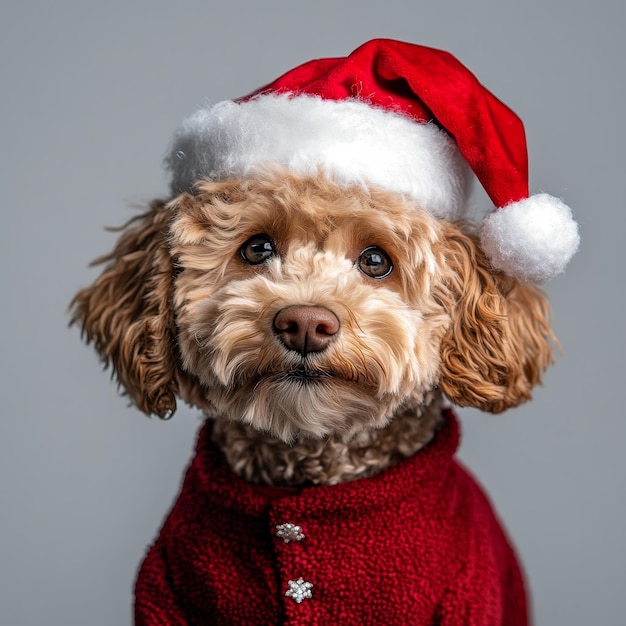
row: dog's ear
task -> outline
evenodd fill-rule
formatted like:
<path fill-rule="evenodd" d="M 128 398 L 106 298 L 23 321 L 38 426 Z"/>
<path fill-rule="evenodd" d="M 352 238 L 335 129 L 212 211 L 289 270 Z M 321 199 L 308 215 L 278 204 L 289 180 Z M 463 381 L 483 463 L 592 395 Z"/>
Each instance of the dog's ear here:
<path fill-rule="evenodd" d="M 530 399 L 532 387 L 541 382 L 541 374 L 553 361 L 551 344 L 550 309 L 547 300 L 541 291 L 533 286 L 522 284 L 491 268 L 488 260 L 473 237 L 466 235 L 452 224 L 443 226 L 446 231 L 439 250 L 445 259 L 444 278 L 436 295 L 449 312 L 452 322 L 441 343 L 441 387 L 451 401 L 460 406 L 467 406 L 498 413 Z"/>
<path fill-rule="evenodd" d="M 111 253 L 95 260 L 93 264 L 107 264 L 99 278 L 89 287 L 77 293 L 70 305 L 72 315 L 70 324 L 79 323 L 86 343 L 93 343 L 105 366 L 111 365 L 119 384 L 141 411 L 168 418 L 176 409 L 176 357 L 173 336 L 174 321 L 171 308 L 173 265 L 168 249 L 168 234 L 169 212 L 162 201 L 154 201 L 147 212 L 132 219 L 125 225 L 114 249 Z"/>

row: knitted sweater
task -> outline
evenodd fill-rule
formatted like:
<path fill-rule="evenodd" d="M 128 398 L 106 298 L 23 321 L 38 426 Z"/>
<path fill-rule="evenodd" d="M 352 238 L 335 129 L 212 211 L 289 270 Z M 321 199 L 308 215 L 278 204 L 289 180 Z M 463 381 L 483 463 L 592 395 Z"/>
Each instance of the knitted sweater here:
<path fill-rule="evenodd" d="M 138 626 L 202 624 L 238 626 L 314 625 L 327 626 L 407 625 L 522 626 L 528 624 L 523 579 L 512 549 L 486 497 L 466 470 L 453 458 L 460 437 L 456 417 L 448 410 L 446 424 L 425 449 L 376 476 L 337 485 L 296 489 L 253 486 L 232 474 L 218 448 L 211 442 L 209 421 L 201 430 L 195 456 L 187 472 L 180 495 L 140 569 L 136 583 L 135 619 Z"/>

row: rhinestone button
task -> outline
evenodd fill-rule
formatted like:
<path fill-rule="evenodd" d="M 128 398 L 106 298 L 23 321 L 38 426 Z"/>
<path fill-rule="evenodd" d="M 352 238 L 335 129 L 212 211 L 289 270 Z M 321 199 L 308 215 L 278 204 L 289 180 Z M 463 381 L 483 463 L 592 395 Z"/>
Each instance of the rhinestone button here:
<path fill-rule="evenodd" d="M 289 589 L 285 592 L 285 596 L 290 597 L 297 603 L 299 604 L 304 600 L 312 597 L 312 590 L 313 584 L 304 580 L 301 577 L 296 580 L 288 580 Z"/>
<path fill-rule="evenodd" d="M 302 530 L 301 526 L 290 523 L 285 523 L 283 524 L 276 525 L 276 536 L 283 540 L 287 544 L 293 541 L 301 541 L 306 537 Z"/>

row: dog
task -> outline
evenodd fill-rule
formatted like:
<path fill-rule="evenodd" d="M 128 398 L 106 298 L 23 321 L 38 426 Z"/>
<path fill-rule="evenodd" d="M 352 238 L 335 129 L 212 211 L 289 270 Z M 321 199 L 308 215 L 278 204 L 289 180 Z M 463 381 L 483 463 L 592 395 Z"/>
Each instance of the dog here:
<path fill-rule="evenodd" d="M 126 224 L 112 252 L 97 261 L 105 266 L 101 276 L 72 300 L 72 317 L 135 405 L 143 412 L 170 418 L 180 399 L 207 415 L 179 497 L 142 564 L 135 589 L 135 619 L 138 624 L 528 624 L 524 580 L 513 548 L 482 490 L 454 457 L 459 437 L 457 420 L 448 403 L 498 413 L 528 400 L 554 356 L 549 305 L 543 291 L 496 267 L 476 226 L 462 219 L 437 215 L 412 195 L 361 179 L 347 182 L 323 164 L 303 172 L 279 162 L 230 175 L 200 175 Z M 172 155 L 190 155 L 174 147 Z"/>

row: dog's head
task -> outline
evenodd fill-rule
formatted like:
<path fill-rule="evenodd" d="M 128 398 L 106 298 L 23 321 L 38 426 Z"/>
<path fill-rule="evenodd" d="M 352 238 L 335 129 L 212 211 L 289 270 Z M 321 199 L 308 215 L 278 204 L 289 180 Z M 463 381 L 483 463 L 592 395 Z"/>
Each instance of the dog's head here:
<path fill-rule="evenodd" d="M 324 175 L 300 176 L 276 170 L 260 176 L 197 184 L 193 192 L 181 194 L 169 203 L 155 202 L 147 213 L 129 222 L 112 253 L 99 260 L 108 265 L 92 286 L 79 292 L 73 302 L 73 321 L 81 324 L 85 339 L 94 344 L 105 364 L 111 364 L 121 385 L 140 410 L 162 416 L 174 413 L 177 396 L 215 415 L 241 421 L 289 441 L 299 434 L 319 437 L 331 433 L 349 435 L 362 429 L 381 427 L 398 411 L 423 404 L 438 387 L 455 403 L 497 413 L 527 400 L 552 358 L 548 306 L 541 292 L 491 269 L 474 236 L 465 226 L 437 219 L 397 193 L 372 188 L 340 186 Z"/>

